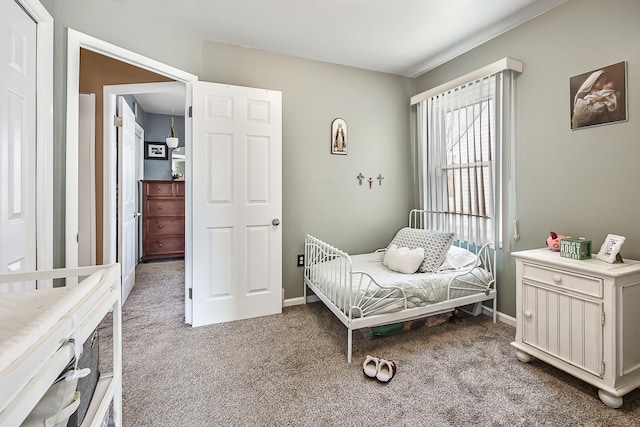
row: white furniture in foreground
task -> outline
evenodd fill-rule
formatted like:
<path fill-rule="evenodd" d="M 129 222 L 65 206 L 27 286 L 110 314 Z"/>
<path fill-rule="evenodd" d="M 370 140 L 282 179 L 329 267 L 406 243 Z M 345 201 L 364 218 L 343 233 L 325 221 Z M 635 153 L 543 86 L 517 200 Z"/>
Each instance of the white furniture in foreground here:
<path fill-rule="evenodd" d="M 67 286 L 31 291 L 0 294 L 0 426 L 16 426 L 20 425 L 74 356 L 73 338 L 83 342 L 90 336 L 108 312 L 112 311 L 113 339 L 113 373 L 101 374 L 82 426 L 101 426 L 111 405 L 116 427 L 122 426 L 121 272 L 120 264 L 96 266 L 0 275 L 0 284 L 34 280 L 70 278 L 69 283 L 81 282 Z"/>
<path fill-rule="evenodd" d="M 561 257 L 558 252 L 552 252 L 546 248 L 511 253 L 516 261 L 516 337 L 512 344 L 516 349 L 516 355 L 522 362 L 529 362 L 533 356 L 599 388 L 598 396 L 608 406 L 618 409 L 623 403 L 622 396 L 640 386 L 640 335 L 637 330 L 640 320 L 640 261 L 628 260 L 618 264 L 611 264 L 595 259 L 577 260 Z"/>

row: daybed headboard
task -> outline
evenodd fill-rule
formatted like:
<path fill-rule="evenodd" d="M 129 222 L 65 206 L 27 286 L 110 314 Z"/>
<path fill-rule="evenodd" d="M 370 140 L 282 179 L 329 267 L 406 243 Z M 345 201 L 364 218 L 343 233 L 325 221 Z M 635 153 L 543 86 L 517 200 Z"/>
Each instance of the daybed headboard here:
<path fill-rule="evenodd" d="M 409 227 L 414 228 L 429 229 L 450 232 L 455 232 L 456 236 L 457 245 L 462 247 L 481 246 L 495 241 L 495 228 L 493 218 L 444 212 L 429 211 L 415 209 L 410 211 L 409 216 Z"/>

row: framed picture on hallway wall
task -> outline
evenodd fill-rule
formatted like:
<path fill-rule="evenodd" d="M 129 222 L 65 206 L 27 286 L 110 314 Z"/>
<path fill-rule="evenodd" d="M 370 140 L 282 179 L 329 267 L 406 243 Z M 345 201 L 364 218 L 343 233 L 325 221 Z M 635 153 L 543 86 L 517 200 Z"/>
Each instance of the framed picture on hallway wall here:
<path fill-rule="evenodd" d="M 347 142 L 348 138 L 347 125 L 345 120 L 340 118 L 336 118 L 332 123 L 331 130 L 331 154 L 337 154 L 346 155 L 347 153 L 348 146 Z"/>
<path fill-rule="evenodd" d="M 614 64 L 581 74 L 570 78 L 571 129 L 575 129 L 627 121 L 627 84 L 626 61 Z"/>
<path fill-rule="evenodd" d="M 145 150 L 144 159 L 163 160 L 168 160 L 168 152 L 166 143 L 156 142 L 151 142 L 145 141 Z"/>

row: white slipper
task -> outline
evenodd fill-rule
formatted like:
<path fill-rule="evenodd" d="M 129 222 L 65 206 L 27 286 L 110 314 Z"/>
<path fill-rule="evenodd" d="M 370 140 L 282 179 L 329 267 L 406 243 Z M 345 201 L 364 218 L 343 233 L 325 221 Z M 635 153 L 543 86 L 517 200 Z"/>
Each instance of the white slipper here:
<path fill-rule="evenodd" d="M 381 382 L 386 383 L 392 379 L 396 372 L 397 368 L 395 362 L 382 359 L 379 359 L 378 371 L 376 375 L 376 379 Z"/>
<path fill-rule="evenodd" d="M 380 360 L 375 357 L 367 355 L 367 356 L 363 364 L 363 371 L 365 375 L 372 378 L 376 378 L 378 371 Z"/>

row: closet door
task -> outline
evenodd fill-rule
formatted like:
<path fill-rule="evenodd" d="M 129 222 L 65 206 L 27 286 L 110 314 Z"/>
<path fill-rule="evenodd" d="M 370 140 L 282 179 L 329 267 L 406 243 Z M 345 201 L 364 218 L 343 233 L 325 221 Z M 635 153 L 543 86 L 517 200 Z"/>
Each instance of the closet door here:
<path fill-rule="evenodd" d="M 3 8 L 4 12 L 0 16 L 0 127 L 0 237 L 0 273 L 30 271 L 36 268 L 36 22 L 14 1 L 5 1 Z M 2 291 L 12 290 L 35 289 L 35 282 L 14 283 L 1 287 Z"/>
<path fill-rule="evenodd" d="M 280 313 L 282 309 L 282 227 L 280 223 L 282 211 L 281 106 L 281 92 L 211 83 L 198 82 L 194 84 L 193 103 L 193 139 L 191 155 L 187 154 L 192 160 L 192 278 L 192 324 L 196 326 Z"/>

